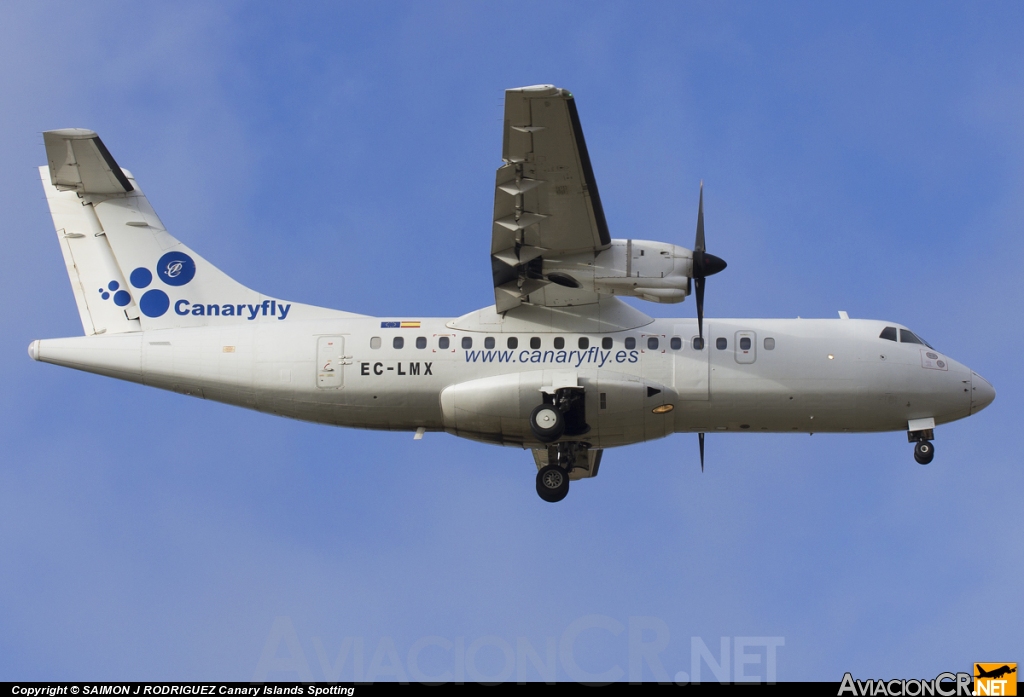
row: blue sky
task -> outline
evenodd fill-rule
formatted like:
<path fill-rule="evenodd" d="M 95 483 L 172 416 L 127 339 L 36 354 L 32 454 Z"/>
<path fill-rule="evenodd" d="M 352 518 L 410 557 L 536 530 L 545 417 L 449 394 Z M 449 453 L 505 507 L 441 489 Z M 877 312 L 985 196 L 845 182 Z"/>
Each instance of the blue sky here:
<path fill-rule="evenodd" d="M 669 678 L 690 669 L 694 637 L 720 658 L 720 637 L 778 637 L 777 678 L 928 677 L 978 661 L 1020 661 L 1024 643 L 1008 618 L 1024 615 L 1020 453 L 1024 151 L 1024 11 L 1019 4 L 832 4 L 554 3 L 222 4 L 39 3 L 6 6 L 0 30 L 0 204 L 6 245 L 0 396 L 0 679 L 251 679 L 258 669 L 305 664 L 321 680 L 348 638 L 365 646 L 362 669 L 386 680 L 392 646 L 402 669 L 419 641 L 418 667 L 431 676 L 454 670 L 470 648 L 478 675 L 496 675 L 509 665 L 503 650 L 528 645 L 540 652 L 580 628 L 572 653 L 581 671 L 630 671 L 629 626 L 663 647 L 658 655 Z M 704 179 L 709 250 L 730 262 L 708 285 L 709 317 L 834 317 L 837 310 L 906 324 L 995 384 L 998 400 L 981 415 L 938 429 L 935 462 L 916 466 L 905 435 L 709 435 L 707 472 L 699 472 L 696 436 L 682 435 L 607 453 L 599 476 L 553 507 L 536 498 L 531 455 L 432 434 L 415 443 L 410 435 L 342 430 L 294 422 L 32 362 L 25 353 L 30 340 L 82 333 L 35 167 L 45 162 L 41 130 L 91 127 L 139 181 L 171 232 L 238 280 L 273 296 L 371 314 L 455 316 L 493 302 L 487 257 L 504 88 L 551 82 L 575 93 L 612 235 L 692 244 L 699 181 Z M 648 314 L 693 316 L 694 307 L 639 304 Z M 765 677 L 763 650 L 746 672 Z M 300 673 L 274 668 L 267 677 L 296 678 Z M 516 656 L 527 680 L 540 674 Z M 559 657 L 558 677 L 574 676 Z M 351 655 L 340 677 L 353 678 Z"/>

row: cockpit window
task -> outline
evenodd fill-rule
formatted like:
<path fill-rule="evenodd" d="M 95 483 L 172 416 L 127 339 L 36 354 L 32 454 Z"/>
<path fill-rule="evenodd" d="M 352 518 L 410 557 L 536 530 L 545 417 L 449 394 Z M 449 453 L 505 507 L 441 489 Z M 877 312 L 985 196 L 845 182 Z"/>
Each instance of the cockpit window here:
<path fill-rule="evenodd" d="M 897 331 L 895 327 L 885 327 L 879 336 L 883 339 L 889 340 L 895 342 L 897 341 Z"/>
<path fill-rule="evenodd" d="M 931 345 L 910 331 L 905 329 L 900 329 L 900 343 L 911 343 L 924 345 L 931 349 Z"/>

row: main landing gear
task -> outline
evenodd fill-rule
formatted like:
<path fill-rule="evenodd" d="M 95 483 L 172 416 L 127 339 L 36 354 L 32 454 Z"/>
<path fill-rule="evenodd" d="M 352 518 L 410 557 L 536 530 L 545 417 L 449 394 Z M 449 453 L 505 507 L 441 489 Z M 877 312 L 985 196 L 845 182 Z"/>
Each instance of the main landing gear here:
<path fill-rule="evenodd" d="M 590 444 L 578 441 L 568 441 L 556 442 L 564 436 L 581 436 L 590 431 L 590 427 L 586 424 L 584 390 L 578 387 L 562 387 L 544 395 L 545 401 L 534 408 L 530 416 L 529 424 L 532 435 L 541 443 L 547 444 L 547 464 L 539 469 L 536 482 L 537 493 L 546 502 L 558 502 L 565 498 L 569 490 L 570 473 L 578 466 L 588 469 L 587 451 Z"/>
<path fill-rule="evenodd" d="M 536 485 L 538 495 L 545 501 L 554 503 L 563 500 L 569 491 L 569 472 L 558 465 L 548 465 L 538 470 Z"/>
<path fill-rule="evenodd" d="M 593 458 L 588 457 L 589 443 L 578 441 L 566 441 L 548 446 L 546 456 L 547 465 L 541 466 L 537 474 L 536 485 L 538 495 L 545 501 L 555 503 L 565 498 L 569 490 L 570 476 L 578 468 L 584 477 L 592 477 L 596 475 L 601 459 L 599 450 Z"/>

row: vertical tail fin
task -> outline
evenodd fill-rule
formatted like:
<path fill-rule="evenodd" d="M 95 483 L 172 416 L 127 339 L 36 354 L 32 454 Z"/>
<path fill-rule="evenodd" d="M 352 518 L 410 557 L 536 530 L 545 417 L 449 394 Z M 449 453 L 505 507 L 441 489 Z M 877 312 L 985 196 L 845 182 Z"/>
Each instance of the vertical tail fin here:
<path fill-rule="evenodd" d="M 82 129 L 67 129 L 43 133 L 49 164 L 39 169 L 86 335 L 249 321 L 272 321 L 314 316 L 349 316 L 353 314 L 279 301 L 262 295 L 235 281 L 169 234 L 129 171 L 120 168 L 94 132 Z"/>

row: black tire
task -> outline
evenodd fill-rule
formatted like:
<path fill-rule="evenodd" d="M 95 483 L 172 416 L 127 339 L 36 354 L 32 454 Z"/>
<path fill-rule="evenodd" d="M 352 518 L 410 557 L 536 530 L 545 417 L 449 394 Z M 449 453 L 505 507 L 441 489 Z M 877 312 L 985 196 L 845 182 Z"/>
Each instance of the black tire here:
<path fill-rule="evenodd" d="M 556 465 L 549 465 L 540 469 L 537 475 L 536 483 L 537 493 L 545 502 L 558 502 L 565 498 L 569 489 L 569 473 Z"/>
<path fill-rule="evenodd" d="M 916 461 L 922 465 L 928 465 L 933 459 L 935 450 L 934 445 L 929 441 L 923 440 L 916 443 L 914 450 L 914 456 Z"/>
<path fill-rule="evenodd" d="M 542 443 L 550 443 L 556 441 L 565 433 L 565 420 L 560 410 L 550 404 L 539 404 L 532 412 L 530 418 L 530 429 L 534 436 Z"/>

